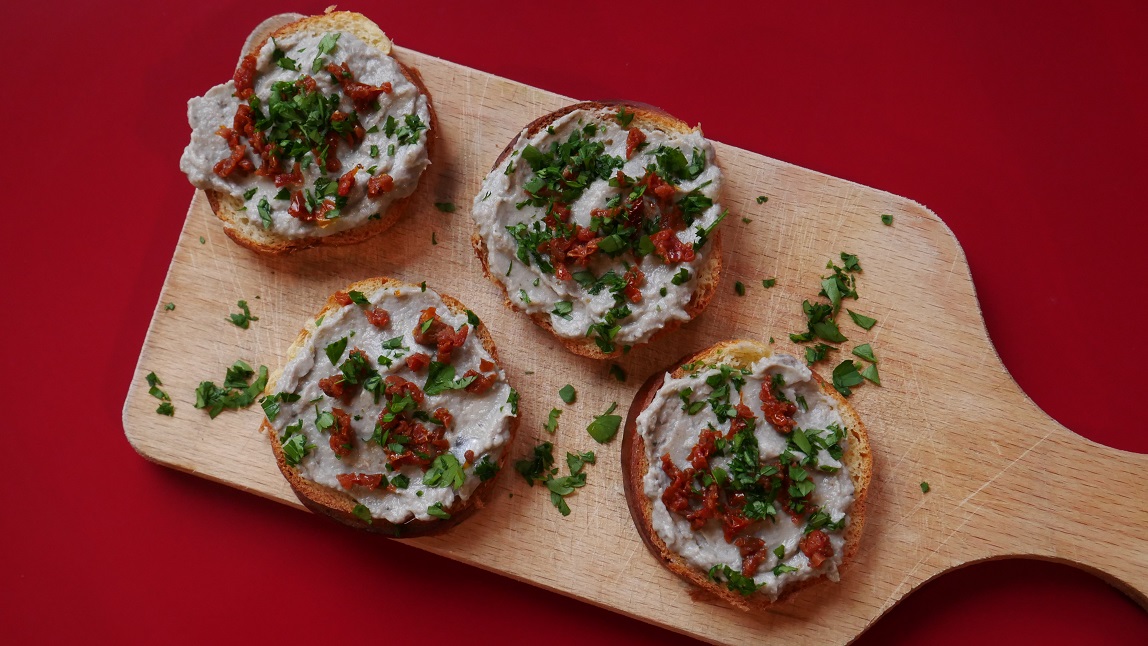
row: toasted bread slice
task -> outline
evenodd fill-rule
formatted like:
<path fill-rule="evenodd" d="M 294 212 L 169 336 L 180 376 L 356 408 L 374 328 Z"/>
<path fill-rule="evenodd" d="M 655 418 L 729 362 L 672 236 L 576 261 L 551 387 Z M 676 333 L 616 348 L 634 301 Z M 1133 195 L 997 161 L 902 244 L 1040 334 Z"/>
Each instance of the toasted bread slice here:
<path fill-rule="evenodd" d="M 255 252 L 270 255 L 280 255 L 320 245 L 338 246 L 358 243 L 386 231 L 398 221 L 418 192 L 417 187 L 412 193 L 391 203 L 378 219 L 367 220 L 361 225 L 329 235 L 320 235 L 294 238 L 278 235 L 259 226 L 255 220 L 239 217 L 240 210 L 246 205 L 241 197 L 211 189 L 204 190 L 211 208 L 224 224 L 224 231 L 233 241 Z M 320 35 L 331 32 L 349 33 L 386 55 L 393 57 L 391 41 L 376 24 L 361 14 L 343 11 L 329 11 L 321 15 L 304 17 L 279 27 L 260 38 L 249 38 L 250 46 L 242 55 L 259 52 L 269 39 L 281 39 L 290 34 L 311 34 Z M 437 119 L 431 96 L 417 70 L 396 60 L 402 73 L 426 98 L 431 123 L 425 132 L 427 157 L 433 162 L 435 143 L 439 131 Z M 425 181 L 420 176 L 419 184 Z"/>
<path fill-rule="evenodd" d="M 664 371 L 653 374 L 637 392 L 626 419 L 621 452 L 624 490 L 631 515 L 638 531 L 649 550 L 662 565 L 706 594 L 718 597 L 730 605 L 745 610 L 765 607 L 815 583 L 826 580 L 826 576 L 815 576 L 786 585 L 775 600 L 760 592 L 743 595 L 710 578 L 707 572 L 688 562 L 683 556 L 668 548 L 666 543 L 653 527 L 653 503 L 646 493 L 643 480 L 650 467 L 645 441 L 637 429 L 637 418 L 651 403 L 667 377 L 679 379 L 701 364 L 709 365 L 725 364 L 738 368 L 748 368 L 757 361 L 772 354 L 768 346 L 756 341 L 734 340 L 722 342 L 680 360 Z M 866 429 L 856 412 L 839 393 L 816 373 L 812 373 L 821 393 L 835 401 L 846 430 L 847 444 L 841 462 L 845 465 L 854 488 L 853 500 L 848 512 L 849 522 L 843 531 L 844 547 L 837 571 L 842 572 L 857 551 L 865 521 L 866 496 L 873 474 L 873 461 Z M 789 522 L 782 511 L 779 522 Z M 692 366 L 689 371 L 682 366 Z"/>
<path fill-rule="evenodd" d="M 450 518 L 413 519 L 398 524 L 376 516 L 369 520 L 363 517 L 361 508 L 356 514 L 357 499 L 343 488 L 324 485 L 304 477 L 297 466 L 290 464 L 279 434 L 265 417 L 259 429 L 267 434 L 278 466 L 301 502 L 312 511 L 323 514 L 352 527 L 400 538 L 438 534 L 456 525 L 486 504 L 496 481 L 496 476 L 483 480 L 464 498 L 456 496 L 453 504 L 443 508 Z M 380 290 L 395 288 L 413 293 L 422 293 L 422 287 L 387 278 L 372 278 L 357 282 L 328 298 L 323 308 L 308 321 L 288 351 L 284 366 L 288 366 L 308 345 L 308 341 L 320 328 L 316 322 L 347 306 L 340 302 L 339 297 L 355 291 L 362 293 L 369 299 Z M 508 418 L 508 438 L 494 449 L 499 453 L 496 463 L 500 473 L 504 466 L 517 432 L 518 418 L 516 412 Z M 499 372 L 497 351 L 492 337 L 484 324 L 480 323 L 472 329 L 472 335 L 495 362 L 495 373 Z M 465 305 L 447 294 L 437 294 L 453 315 L 465 315 L 468 311 Z M 284 369 L 280 367 L 269 379 L 264 395 L 271 398 L 279 386 Z M 433 348 L 411 346 L 412 350 L 435 352 Z M 466 478 L 477 477 L 472 473 L 467 473 Z"/>
<path fill-rule="evenodd" d="M 655 107 L 643 104 L 619 101 L 591 101 L 570 105 L 545 115 L 528 124 L 522 132 L 504 148 L 492 166 L 492 172 L 503 167 L 520 141 L 531 138 L 566 115 L 579 110 L 613 110 L 624 109 L 634 115 L 631 124 L 643 129 L 685 134 L 700 130 Z M 651 343 L 673 331 L 694 318 L 706 308 L 716 292 L 722 267 L 721 234 L 720 228 L 707 239 L 707 259 L 698 271 L 696 287 L 684 310 L 688 317 L 684 320 L 670 319 L 644 343 Z M 607 359 L 619 356 L 624 352 L 621 344 L 612 352 L 604 352 L 590 336 L 570 337 L 557 335 L 547 313 L 527 314 L 540 327 L 553 334 L 571 353 L 595 359 Z M 515 311 L 526 312 L 510 295 L 506 284 L 491 270 L 486 240 L 477 232 L 472 235 L 472 245 L 482 265 L 484 274 L 503 291 L 506 305 Z"/>

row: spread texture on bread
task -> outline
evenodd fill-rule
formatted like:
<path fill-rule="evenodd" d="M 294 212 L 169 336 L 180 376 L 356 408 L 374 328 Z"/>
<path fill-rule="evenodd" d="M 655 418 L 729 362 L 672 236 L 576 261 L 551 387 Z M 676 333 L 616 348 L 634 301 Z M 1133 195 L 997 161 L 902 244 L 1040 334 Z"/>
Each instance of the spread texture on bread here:
<path fill-rule="evenodd" d="M 280 467 L 305 505 L 350 524 L 382 532 L 418 535 L 459 520 L 490 487 L 503 462 L 516 427 L 518 393 L 508 384 L 489 334 L 475 316 L 454 299 L 419 286 L 386 279 L 370 279 L 335 294 L 314 320 L 309 321 L 290 351 L 284 369 L 270 381 L 264 401 L 265 423 Z"/>
<path fill-rule="evenodd" d="M 712 145 L 699 130 L 654 109 L 627 104 L 581 103 L 554 112 L 528 125 L 503 153 L 483 183 L 471 210 L 477 226 L 474 244 L 488 276 L 502 287 L 512 308 L 524 311 L 576 353 L 599 358 L 616 355 L 690 319 L 703 309 L 712 295 L 720 266 L 718 226 L 725 214 L 718 201 L 723 177 Z"/>
<path fill-rule="evenodd" d="M 276 30 L 244 55 L 232 79 L 189 101 L 188 116 L 193 135 L 181 158 L 181 168 L 193 185 L 206 191 L 230 238 L 259 252 L 280 253 L 321 243 L 352 243 L 387 228 L 415 189 L 428 163 L 433 113 L 428 96 L 417 76 L 390 55 L 391 43 L 375 24 L 358 14 L 335 12 L 299 20 Z"/>
<path fill-rule="evenodd" d="M 871 460 L 863 427 L 847 404 L 794 356 L 770 353 L 762 344 L 740 341 L 721 344 L 687 360 L 668 374 L 656 375 L 639 393 L 631 412 L 623 452 L 627 496 L 637 525 L 652 550 L 676 573 L 741 607 L 771 602 L 788 592 L 821 577 L 837 581 L 842 563 L 854 553 L 861 528 L 865 494 L 871 473 Z"/>

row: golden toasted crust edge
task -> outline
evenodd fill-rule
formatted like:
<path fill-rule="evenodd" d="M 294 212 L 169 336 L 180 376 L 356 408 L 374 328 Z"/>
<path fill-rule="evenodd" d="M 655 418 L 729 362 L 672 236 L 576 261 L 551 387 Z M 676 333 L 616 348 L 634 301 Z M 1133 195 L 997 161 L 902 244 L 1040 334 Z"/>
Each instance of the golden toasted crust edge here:
<path fill-rule="evenodd" d="M 354 228 L 328 236 L 316 236 L 294 239 L 281 238 L 271 243 L 260 241 L 246 234 L 236 220 L 236 214 L 243 205 L 242 200 L 229 194 L 211 190 L 204 190 L 214 214 L 224 223 L 224 233 L 239 245 L 260 254 L 276 256 L 318 246 L 341 246 L 359 243 L 384 232 L 393 226 L 403 215 L 414 197 L 418 195 L 427 173 L 425 168 L 411 194 L 392 203 L 379 220 L 370 220 Z M 319 29 L 330 28 L 370 34 L 372 38 L 364 40 L 377 40 L 379 35 L 386 41 L 386 49 L 379 47 L 381 51 L 395 59 L 404 75 L 426 98 L 431 121 L 426 132 L 428 159 L 433 163 L 436 144 L 440 130 L 433 100 L 418 70 L 395 58 L 390 50 L 390 43 L 377 25 L 361 14 L 337 11 L 315 16 L 309 16 L 281 27 L 256 43 L 248 53 L 260 50 L 269 38 L 282 36 L 299 30 L 312 28 Z"/>
<path fill-rule="evenodd" d="M 406 538 L 439 534 L 460 523 L 488 502 L 498 475 L 480 484 L 466 501 L 458 500 L 446 510 L 452 516 L 448 519 L 423 520 L 413 519 L 400 525 L 376 517 L 369 523 L 354 515 L 355 499 L 345 491 L 318 484 L 303 478 L 295 467 L 288 465 L 278 435 L 264 417 L 259 430 L 268 436 L 278 467 L 301 502 L 310 510 L 327 516 L 352 527 L 397 538 Z M 315 320 L 329 312 L 343 307 L 332 293 L 320 311 L 310 318 L 289 349 L 283 365 L 289 363 L 302 348 L 309 337 L 316 331 Z M 354 290 L 369 294 L 383 288 L 398 287 L 416 291 L 422 287 L 389 278 L 379 277 L 358 281 L 339 291 L 346 292 Z M 501 365 L 493 338 L 483 322 L 472 330 L 497 364 Z M 519 417 L 510 418 L 509 437 L 498 462 L 499 474 L 503 471 L 518 430 Z M 466 306 L 451 296 L 436 291 L 453 314 L 466 313 Z M 270 376 L 264 395 L 272 394 L 283 371 L 280 367 Z"/>
<path fill-rule="evenodd" d="M 695 130 L 686 123 L 655 107 L 639 103 L 619 101 L 589 101 L 569 105 L 542 116 L 528 124 L 504 149 L 491 167 L 492 171 L 499 168 L 524 135 L 529 138 L 567 114 L 579 110 L 598 110 L 624 107 L 635 114 L 634 121 L 641 125 L 670 132 L 688 133 Z M 699 272 L 697 287 L 685 308 L 688 319 L 668 321 L 641 346 L 654 342 L 696 318 L 708 306 L 716 292 L 722 268 L 722 237 L 719 229 L 709 240 L 711 247 L 707 260 Z M 534 323 L 554 336 L 570 352 L 577 355 L 600 360 L 615 358 L 624 354 L 621 346 L 611 353 L 604 353 L 590 337 L 566 338 L 556 334 L 546 313 L 527 314 Z M 514 311 L 525 313 L 510 297 L 506 285 L 492 274 L 488 261 L 489 253 L 484 240 L 476 231 L 471 237 L 472 246 L 480 262 L 485 276 L 503 292 L 505 305 Z"/>
<path fill-rule="evenodd" d="M 760 593 L 745 597 L 708 578 L 707 574 L 686 562 L 681 556 L 671 551 L 652 528 L 652 503 L 644 494 L 643 479 L 649 467 L 643 438 L 636 431 L 636 418 L 647 408 L 663 383 L 668 371 L 672 378 L 679 378 L 686 373 L 680 366 L 695 362 L 714 363 L 729 350 L 747 344 L 757 349 L 756 359 L 773 354 L 768 346 L 755 341 L 731 340 L 722 342 L 678 360 L 666 370 L 655 372 L 637 391 L 625 421 L 621 450 L 623 488 L 630 513 L 639 534 L 652 555 L 666 568 L 704 593 L 716 597 L 741 610 L 761 609 L 784 600 L 798 591 L 826 580 L 824 576 L 807 579 L 787 587 L 775 602 Z M 855 488 L 854 501 L 850 511 L 850 525 L 846 528 L 844 552 L 838 571 L 844 574 L 858 549 L 865 522 L 866 500 L 873 473 L 873 463 L 868 434 L 856 411 L 822 378 L 814 372 L 813 376 L 820 386 L 822 392 L 834 398 L 848 429 L 849 447 L 843 457 Z"/>

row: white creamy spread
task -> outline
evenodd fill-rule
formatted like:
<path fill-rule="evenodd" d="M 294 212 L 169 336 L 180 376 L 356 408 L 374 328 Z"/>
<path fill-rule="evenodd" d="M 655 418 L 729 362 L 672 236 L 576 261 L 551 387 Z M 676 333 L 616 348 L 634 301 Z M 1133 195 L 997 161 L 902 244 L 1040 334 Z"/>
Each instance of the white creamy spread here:
<path fill-rule="evenodd" d="M 396 60 L 349 33 L 341 33 L 332 50 L 323 55 L 324 63 L 347 64 L 357 82 L 375 86 L 390 83 L 393 91 L 378 95 L 379 109 L 357 114 L 366 135 L 353 149 L 345 140 L 339 143 L 337 155 L 343 169 L 328 173 L 308 153 L 302 165 L 303 186 L 288 186 L 290 192 L 305 188 L 314 192 L 317 178 L 335 179 L 358 165 L 363 168 L 356 174 L 356 183 L 336 218 L 324 226 L 288 215 L 289 201 L 269 177 L 236 171 L 225 179 L 212 171 L 216 164 L 231 155 L 227 141 L 216 132 L 223 126 L 230 128 L 241 100 L 235 96 L 235 83 L 233 79 L 188 102 L 188 120 L 194 132 L 179 165 L 195 187 L 223 192 L 245 200 L 245 208 L 236 215 L 240 222 L 285 238 L 327 236 L 364 224 L 368 219 L 381 217 L 393 202 L 411 194 L 429 161 L 426 144 L 431 121 L 427 97 L 404 76 Z M 338 95 L 340 112 L 351 115 L 355 106 L 326 69 L 311 72 L 323 34 L 294 33 L 276 41 L 269 40 L 258 53 L 254 92 L 265 114 L 274 83 L 295 81 L 305 76 L 311 76 L 324 96 Z M 393 189 L 373 199 L 367 196 L 367 179 L 387 173 L 394 179 Z M 400 143 L 407 115 L 415 115 L 426 128 L 418 132 L 417 142 Z M 276 47 L 297 64 L 298 71 L 286 70 L 273 60 Z M 245 138 L 246 156 L 258 169 L 261 160 Z M 269 207 L 271 224 L 267 228 L 258 210 L 263 199 Z M 293 160 L 283 159 L 283 172 L 291 171 Z M 389 136 L 386 131 L 388 116 L 395 121 Z"/>
<path fill-rule="evenodd" d="M 684 517 L 668 510 L 661 497 L 671 482 L 663 470 L 661 459 L 666 453 L 680 470 L 690 466 L 687 457 L 709 424 L 724 434 L 730 429 L 730 422 L 721 423 L 709 405 L 692 416 L 686 412 L 680 394 L 687 388 L 692 389 L 691 401 L 703 401 L 714 393 L 706 378 L 721 372 L 713 365 L 679 378 L 667 377 L 649 405 L 637 418 L 637 431 L 644 440 L 649 467 L 644 477 L 644 492 L 652 504 L 652 522 L 654 530 L 670 550 L 705 572 L 723 564 L 740 573 L 743 559 L 737 546 L 726 541 L 719 521 L 710 519 L 701 530 L 694 530 Z M 764 541 L 768 556 L 752 578 L 760 591 L 775 600 L 785 587 L 809 578 L 823 575 L 837 581 L 854 490 L 847 468 L 841 462 L 815 446 L 816 457 L 803 467 L 816 487 L 808 497 L 811 507 L 826 512 L 837 529 L 825 529 L 834 552 L 815 570 L 799 547 L 807 523 L 796 524 L 779 506 L 775 521 L 767 518 L 750 526 L 749 534 Z M 754 432 L 763 462 L 775 461 L 787 448 L 789 440 L 765 420 L 760 393 L 763 381 L 779 374 L 785 382 L 779 391 L 791 402 L 805 401 L 792 418 L 805 434 L 826 436 L 830 425 L 845 428 L 835 400 L 821 393 L 808 368 L 792 356 L 780 354 L 758 360 L 751 366 L 740 391 L 743 400 L 757 418 Z M 729 468 L 730 457 L 711 457 L 710 467 Z M 790 455 L 799 460 L 808 456 L 789 445 Z M 779 559 L 773 551 L 783 545 L 785 555 Z M 739 395 L 731 391 L 730 403 L 737 404 Z M 845 451 L 847 440 L 844 436 L 838 445 Z"/>
<path fill-rule="evenodd" d="M 547 208 L 534 206 L 517 207 L 526 197 L 523 185 L 535 175 L 530 165 L 520 158 L 527 144 L 545 152 L 555 142 L 563 142 L 587 124 L 597 124 L 597 133 L 590 139 L 605 144 L 605 154 L 626 160 L 621 169 L 630 178 L 642 178 L 648 165 L 655 163 L 655 151 L 664 146 L 679 149 L 688 160 L 696 149 L 705 156 L 705 169 L 694 179 L 684 179 L 677 185 L 676 200 L 695 190 L 713 202 L 690 226 L 675 235 L 686 245 L 698 241 L 697 227 L 713 227 L 723 210 L 717 201 L 723 179 L 712 144 L 698 131 L 682 134 L 643 129 L 647 144 L 626 161 L 627 132 L 616 120 L 617 110 L 576 110 L 556 120 L 552 125 L 529 138 L 524 130 L 506 161 L 487 175 L 471 211 L 487 248 L 490 274 L 504 285 L 511 300 L 527 313 L 547 315 L 556 335 L 568 339 L 587 337 L 590 325 L 602 322 L 617 302 L 609 289 L 592 294 L 576 280 L 563 280 L 541 269 L 537 262 L 523 263 L 518 255 L 519 245 L 507 227 L 543 220 Z M 602 252 L 592 256 L 588 268 L 597 277 L 612 269 L 620 276 L 625 273 L 624 261 L 639 267 L 645 276 L 640 303 L 624 302 L 633 314 L 622 320 L 613 342 L 622 346 L 643 343 L 671 320 L 689 320 L 685 309 L 698 285 L 698 270 L 704 266 L 713 244 L 706 244 L 697 250 L 693 261 L 667 264 L 653 252 L 637 260 L 629 254 L 612 259 Z M 572 223 L 591 227 L 591 210 L 605 207 L 610 199 L 630 193 L 630 188 L 612 187 L 607 179 L 595 179 L 570 207 Z M 557 302 L 567 301 L 573 305 L 565 316 L 554 313 Z M 688 271 L 689 279 L 675 285 L 672 278 L 684 268 Z"/>
<path fill-rule="evenodd" d="M 468 322 L 466 314 L 453 314 L 435 291 L 392 287 L 365 294 L 367 300 L 390 313 L 390 323 L 381 329 L 368 322 L 362 306 L 353 303 L 327 312 L 292 360 L 285 367 L 273 391 L 300 395 L 296 402 L 282 402 L 280 411 L 271 424 L 280 436 L 287 426 L 302 422 L 302 432 L 311 448 L 297 466 L 303 478 L 342 491 L 337 474 L 386 474 L 390 480 L 401 473 L 409 479 L 409 487 L 391 492 L 354 485 L 348 492 L 370 511 L 371 515 L 395 523 L 432 518 L 427 509 L 439 502 L 447 510 L 458 500 L 467 500 L 481 481 L 473 466 L 485 458 L 496 465 L 510 437 L 511 418 L 515 416 L 512 390 L 501 367 L 496 366 L 497 381 L 485 393 L 475 394 L 460 388 L 426 396 L 420 409 L 429 413 L 444 406 L 454 418 L 446 427 L 445 438 L 450 444 L 449 451 L 464 467 L 465 479 L 458 491 L 450 486 L 429 486 L 424 483 L 425 468 L 409 463 L 389 472 L 385 450 L 370 440 L 387 399 L 375 403 L 373 394 L 362 388 L 348 405 L 323 393 L 318 380 L 340 374 L 338 366 L 331 363 L 325 349 L 346 336 L 348 341 L 339 361 L 345 360 L 354 347 L 364 350 L 383 379 L 396 374 L 423 389 L 429 370 L 412 371 L 402 360 L 412 353 L 423 352 L 435 359 L 435 348 L 416 343 L 413 334 L 422 311 L 433 306 L 442 322 L 456 329 Z M 351 416 L 354 439 L 352 452 L 340 460 L 329 445 L 330 436 L 316 428 L 317 416 L 338 407 Z M 455 368 L 456 380 L 472 369 L 481 372 L 480 362 L 494 360 L 471 330 L 462 346 L 453 351 L 450 362 Z M 384 349 L 383 343 L 400 336 L 402 349 Z M 389 368 L 377 359 L 381 354 L 393 361 Z M 473 451 L 473 463 L 467 464 L 465 454 Z"/>

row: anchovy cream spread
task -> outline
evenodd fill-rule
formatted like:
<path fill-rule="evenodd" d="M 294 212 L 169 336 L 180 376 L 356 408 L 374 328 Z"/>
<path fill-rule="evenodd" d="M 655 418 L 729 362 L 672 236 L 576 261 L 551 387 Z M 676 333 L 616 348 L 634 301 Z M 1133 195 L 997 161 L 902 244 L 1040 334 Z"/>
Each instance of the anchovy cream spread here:
<path fill-rule="evenodd" d="M 847 435 L 835 400 L 823 394 L 807 367 L 790 355 L 778 355 L 760 359 L 746 370 L 725 365 L 687 366 L 692 372 L 680 378 L 667 377 L 647 408 L 637 417 L 636 430 L 644 440 L 649 469 L 644 477 L 644 492 L 652 504 L 652 527 L 668 548 L 731 589 L 746 595 L 758 591 L 775 600 L 787 585 L 821 575 L 837 581 L 855 488 L 841 457 L 847 446 Z"/>
<path fill-rule="evenodd" d="M 451 505 L 469 498 L 480 482 L 492 478 L 510 436 L 511 418 L 516 416 L 518 395 L 507 382 L 505 374 L 469 327 L 467 314 L 453 314 L 437 293 L 415 287 L 385 287 L 368 294 L 352 291 L 335 294 L 343 306 L 327 312 L 310 327 L 312 333 L 284 369 L 275 386 L 278 391 L 263 402 L 269 421 L 279 438 L 288 464 L 297 467 L 302 478 L 348 493 L 372 516 L 398 524 L 413 519 L 448 518 Z"/>
<path fill-rule="evenodd" d="M 471 211 L 487 248 L 489 273 L 504 285 L 510 299 L 527 313 L 546 315 L 556 335 L 567 339 L 592 337 L 603 352 L 645 342 L 670 320 L 688 320 L 685 308 L 697 288 L 699 269 L 705 265 L 711 246 L 705 242 L 725 214 L 717 202 L 722 180 L 712 144 L 698 131 L 680 133 L 640 127 L 632 114 L 623 109 L 573 110 L 533 136 L 521 133 L 505 163 L 487 175 Z"/>
<path fill-rule="evenodd" d="M 236 217 L 242 223 L 284 238 L 327 236 L 380 218 L 392 203 L 412 193 L 429 161 L 426 146 L 430 121 L 428 99 L 404 74 L 396 60 L 349 33 L 310 34 L 297 31 L 278 40 L 268 39 L 259 51 L 244 57 L 233 79 L 188 102 L 188 118 L 194 132 L 179 164 L 194 186 L 235 196 L 244 203 Z"/>

